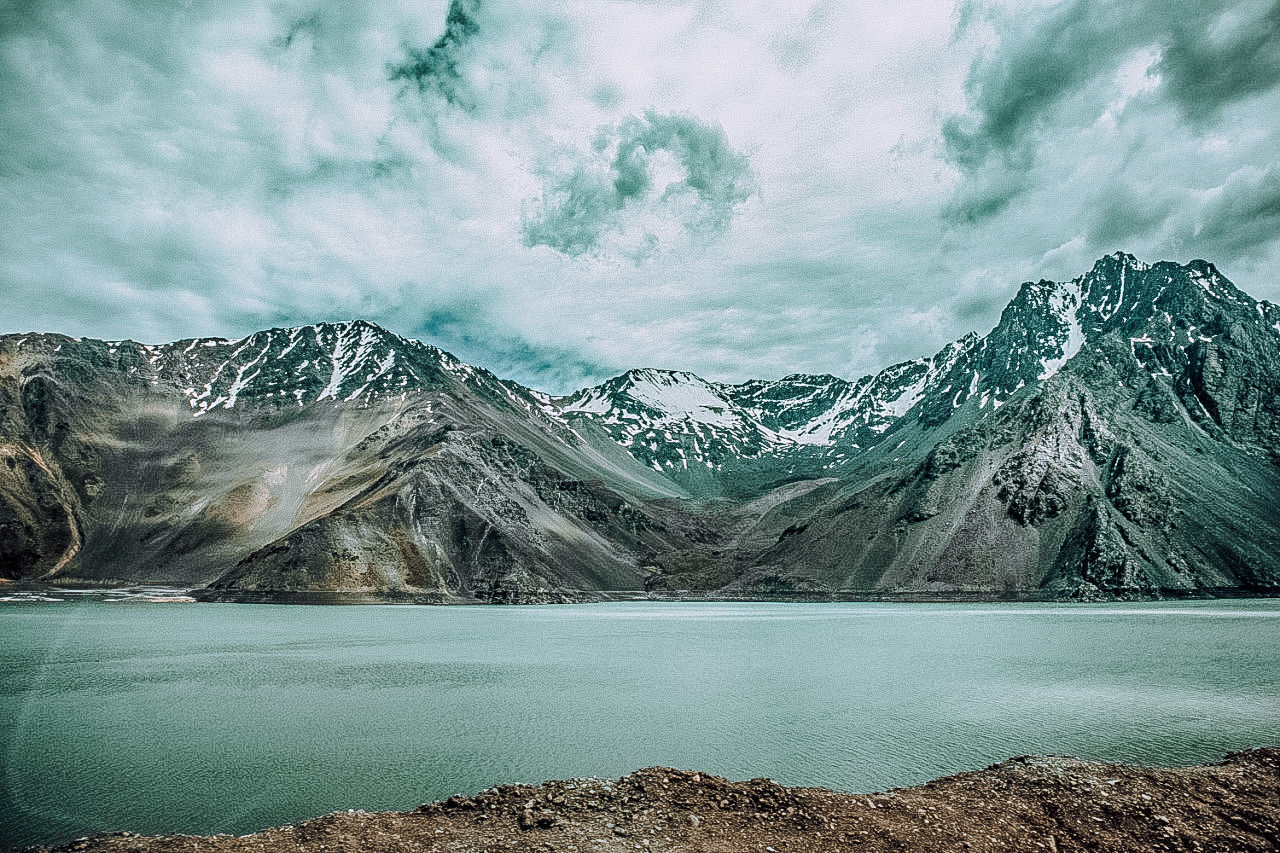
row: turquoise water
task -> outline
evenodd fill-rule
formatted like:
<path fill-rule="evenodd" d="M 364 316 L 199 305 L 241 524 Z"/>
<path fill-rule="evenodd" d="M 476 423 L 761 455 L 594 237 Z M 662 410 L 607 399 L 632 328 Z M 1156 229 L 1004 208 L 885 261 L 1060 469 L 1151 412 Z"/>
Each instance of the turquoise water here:
<path fill-rule="evenodd" d="M 911 784 L 1025 753 L 1055 753 L 1147 763 L 1194 764 L 1249 745 L 1280 744 L 1280 600 L 1225 601 L 1131 605 L 717 604 L 636 603 L 518 608 L 385 606 L 337 607 L 79 601 L 0 604 L 0 845 L 59 841 L 98 831 L 240 833 L 345 808 L 399 809 L 500 783 L 593 775 L 616 776 L 653 764 L 861 791 Z"/>

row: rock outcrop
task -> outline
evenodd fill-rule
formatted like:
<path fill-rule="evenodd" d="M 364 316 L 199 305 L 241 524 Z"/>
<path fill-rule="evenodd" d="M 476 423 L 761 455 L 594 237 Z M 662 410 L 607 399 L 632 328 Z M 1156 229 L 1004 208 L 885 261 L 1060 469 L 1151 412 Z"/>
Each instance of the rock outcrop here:
<path fill-rule="evenodd" d="M 1142 768 L 1057 757 L 1018 757 L 979 771 L 939 779 L 917 787 L 867 794 L 840 793 L 816 788 L 788 788 L 765 778 L 735 783 L 708 774 L 653 767 L 616 780 L 585 779 L 536 785 L 504 785 L 470 797 L 455 797 L 404 813 L 338 812 L 307 822 L 246 835 L 141 837 L 126 833 L 83 839 L 55 850 L 103 853 L 189 851 L 284 851 L 333 849 L 351 851 L 485 850 L 626 851 L 852 850 L 935 851 L 940 850 L 1151 851 L 1172 850 L 1275 851 L 1280 843 L 1280 749 L 1259 749 L 1231 754 L 1221 764 L 1179 769 Z"/>

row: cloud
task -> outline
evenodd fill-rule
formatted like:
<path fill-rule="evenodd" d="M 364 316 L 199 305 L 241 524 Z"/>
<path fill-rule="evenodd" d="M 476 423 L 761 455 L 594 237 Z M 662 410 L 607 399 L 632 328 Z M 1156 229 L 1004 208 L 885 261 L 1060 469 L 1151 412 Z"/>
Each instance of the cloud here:
<path fill-rule="evenodd" d="M 1031 185 L 1026 176 L 1028 166 L 1015 164 L 1003 160 L 992 164 L 985 163 L 970 170 L 966 180 L 942 209 L 945 218 L 955 223 L 971 224 L 992 218 L 1003 211 Z"/>
<path fill-rule="evenodd" d="M 769 0 L 576 0 L 538 5 L 459 0 L 389 0 L 376 6 L 332 0 L 203 0 L 158 6 L 138 0 L 103 0 L 90 4 L 31 3 L 0 16 L 0 223 L 0 285 L 8 328 L 157 341 L 204 334 L 239 336 L 269 326 L 363 317 L 445 347 L 509 377 L 555 393 L 638 364 L 688 369 L 721 381 L 822 371 L 851 378 L 936 349 L 970 330 L 986 331 L 1024 278 L 1076 276 L 1102 253 L 1124 248 L 1146 259 L 1208 257 L 1254 295 L 1280 300 L 1280 234 L 1273 211 L 1280 146 L 1280 89 L 1273 84 L 1274 4 L 1247 0 L 1005 2 Z"/>
<path fill-rule="evenodd" d="M 403 333 L 432 343 L 468 363 L 481 365 L 502 377 L 518 376 L 525 385 L 538 389 L 574 390 L 599 383 L 628 369 L 631 365 L 602 363 L 586 358 L 574 348 L 533 342 L 513 331 L 492 314 L 487 306 L 472 301 L 436 308 L 417 323 L 404 326 Z"/>
<path fill-rule="evenodd" d="M 883 13 L 830 4 L 796 20 L 766 4 L 663 4 L 571 2 L 552 9 L 489 4 L 464 7 L 474 27 L 449 27 L 450 2 L 392 2 L 376 9 L 323 0 L 181 4 L 157 12 L 142 2 L 108 0 L 70 14 L 45 4 L 0 39 L 0 219 L 23 225 L 0 233 L 0 270 L 11 324 L 23 328 L 158 341 L 198 334 L 240 335 L 261 327 L 359 316 L 457 348 L 517 379 L 557 391 L 608 368 L 657 363 L 728 379 L 809 370 L 858 374 L 887 358 L 868 336 L 845 340 L 885 307 L 879 283 L 936 237 L 924 227 L 930 171 L 928 111 L 872 96 L 881 85 L 898 92 L 931 92 L 935 84 L 911 76 L 941 59 L 942 50 L 885 70 L 898 48 L 866 30 L 902 22 L 944 44 L 948 28 L 926 2 Z M 571 252 L 528 244 L 528 223 L 563 226 L 574 209 L 587 214 L 579 237 L 565 226 L 545 235 Z M 915 152 L 886 166 L 878 158 L 906 135 Z M 927 304 L 933 279 L 922 279 L 907 299 Z M 885 345 L 915 351 L 935 342 L 903 337 Z M 800 31 L 805 49 L 779 52 L 779 40 Z M 464 110 L 436 85 L 441 78 L 467 99 Z M 449 312 L 474 328 L 423 322 Z M 865 26 L 856 56 L 847 51 L 854 25 Z M 572 367 L 559 376 L 544 365 L 552 358 Z M 410 73 L 414 56 L 426 60 L 422 80 Z M 566 183 L 581 168 L 586 189 Z"/>
<path fill-rule="evenodd" d="M 1038 135 L 1053 122 L 1059 104 L 1117 63 L 1128 29 L 1123 8 L 1109 4 L 1097 9 L 1091 0 L 1073 0 L 1033 12 L 985 8 L 986 17 L 997 32 L 998 43 L 972 63 L 965 84 L 968 111 L 948 117 L 941 126 L 945 156 L 966 177 L 944 211 L 952 221 L 967 223 L 979 222 L 1000 213 L 1029 186 L 1026 176 L 1036 160 Z M 962 13 L 959 27 L 972 28 L 978 4 L 969 4 Z"/>
<path fill-rule="evenodd" d="M 429 48 L 423 49 L 407 48 L 408 57 L 405 61 L 389 66 L 390 79 L 412 82 L 420 94 L 431 92 L 456 105 L 465 106 L 471 103 L 474 95 L 467 91 L 466 83 L 459 67 L 468 42 L 480 32 L 477 14 L 481 6 L 481 0 L 452 0 L 447 13 L 444 32 Z"/>
<path fill-rule="evenodd" d="M 1088 248 L 1107 246 L 1119 248 L 1130 246 L 1136 240 L 1161 231 L 1169 221 L 1190 203 L 1190 193 L 1185 189 L 1179 189 L 1172 181 L 1154 182 L 1138 168 L 1126 175 L 1122 165 L 1108 179 L 1105 190 L 1097 194 L 1084 228 Z"/>
<path fill-rule="evenodd" d="M 987 3 L 968 3 L 962 10 L 958 32 L 970 32 L 980 18 L 993 30 L 995 43 L 972 62 L 965 83 L 967 111 L 947 117 L 941 128 L 946 157 L 965 178 L 946 211 L 951 220 L 971 223 L 997 215 L 1032 184 L 1025 176 L 1032 171 L 1046 137 L 1088 127 L 1108 112 L 1118 83 L 1116 77 L 1127 61 L 1149 55 L 1145 71 L 1155 78 L 1154 95 L 1176 105 L 1184 119 L 1202 131 L 1227 106 L 1280 85 L 1280 7 L 1272 3 L 1237 3 L 1209 0 L 1178 2 L 1159 0 L 1118 4 L 1095 0 L 1066 0 L 1033 10 Z"/>
<path fill-rule="evenodd" d="M 586 162 L 574 165 L 569 173 L 549 175 L 540 198 L 526 205 L 523 221 L 523 235 L 526 246 L 546 246 L 568 255 L 581 255 L 599 250 L 603 238 L 611 233 L 630 238 L 640 254 L 656 250 L 663 224 L 676 223 L 688 236 L 705 237 L 725 232 L 737 207 L 757 192 L 748 158 L 732 149 L 724 129 L 691 116 L 647 112 L 641 117 L 631 117 L 614 126 L 602 129 L 594 139 Z"/>
<path fill-rule="evenodd" d="M 1273 164 L 1264 170 L 1249 167 L 1232 174 L 1222 185 L 1206 194 L 1206 201 L 1197 213 L 1192 231 L 1187 238 L 1214 248 L 1213 255 L 1235 257 L 1253 253 L 1273 243 L 1280 232 L 1280 164 Z"/>
<path fill-rule="evenodd" d="M 1178 105 L 1189 120 L 1200 125 L 1209 121 L 1225 106 L 1274 87 L 1280 82 L 1280 5 L 1268 2 L 1228 5 L 1217 18 L 1209 21 L 1173 19 L 1156 70 L 1164 79 L 1163 89 Z"/>
<path fill-rule="evenodd" d="M 1043 124 L 1054 106 L 1079 86 L 1114 65 L 1117 51 L 1126 39 L 1121 28 L 1128 22 L 1089 0 L 1075 0 L 1024 16 L 1010 13 L 993 18 L 1002 34 L 998 48 L 974 62 L 965 84 L 970 109 L 967 114 L 950 117 L 943 125 L 943 137 L 949 159 L 963 170 L 975 170 L 995 156 L 1015 166 L 1025 166 L 1033 152 L 1027 150 L 1028 137 Z"/>

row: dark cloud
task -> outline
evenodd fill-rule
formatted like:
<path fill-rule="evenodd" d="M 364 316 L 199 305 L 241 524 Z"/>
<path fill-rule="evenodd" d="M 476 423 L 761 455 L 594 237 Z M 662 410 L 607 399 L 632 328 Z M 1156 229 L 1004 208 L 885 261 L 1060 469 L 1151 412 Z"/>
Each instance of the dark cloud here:
<path fill-rule="evenodd" d="M 1090 0 L 1072 0 L 1039 12 L 1010 17 L 991 14 L 1001 40 L 995 49 L 975 59 L 965 82 L 969 113 L 949 117 L 942 126 L 942 139 L 947 158 L 966 178 L 943 211 L 944 217 L 953 222 L 974 223 L 988 219 L 1001 212 L 1030 185 L 1024 177 L 1035 162 L 1037 134 L 1049 122 L 1056 106 L 1098 75 L 1115 68 L 1123 55 L 1130 22 L 1121 8 L 1105 4 L 1099 8 Z M 958 29 L 972 27 L 978 4 L 969 4 L 960 11 Z"/>
<path fill-rule="evenodd" d="M 572 256 L 594 251 L 607 233 L 627 231 L 631 219 L 648 213 L 679 224 L 686 233 L 703 236 L 722 232 L 728 227 L 736 207 L 757 191 L 748 159 L 732 148 L 723 129 L 690 116 L 650 112 L 601 131 L 593 143 L 594 156 L 588 162 L 549 179 L 540 199 L 526 207 L 523 228 L 525 244 L 531 247 L 543 245 Z M 667 180 L 654 166 L 659 151 L 668 154 L 682 173 L 677 180 Z M 642 243 L 651 249 L 656 245 L 657 235 L 645 232 Z"/>
<path fill-rule="evenodd" d="M 321 27 L 321 16 L 319 12 L 314 11 L 294 21 L 289 27 L 287 33 L 275 40 L 274 45 L 286 50 L 293 47 L 295 43 L 305 36 L 314 37 Z"/>
<path fill-rule="evenodd" d="M 1280 231 L 1280 167 L 1274 164 L 1264 170 L 1251 170 L 1233 175 L 1219 190 L 1216 195 L 1201 211 L 1187 242 L 1210 249 L 1204 254 L 1229 258 L 1248 255 L 1260 248 L 1274 243 Z"/>
<path fill-rule="evenodd" d="M 1264 169 L 1248 166 L 1231 173 L 1219 186 L 1197 190 L 1167 185 L 1117 181 L 1114 189 L 1095 203 L 1096 213 L 1088 231 L 1090 245 L 1132 246 L 1153 235 L 1159 235 L 1162 242 L 1180 254 L 1213 258 L 1221 264 L 1262 257 L 1275 242 L 1280 231 L 1280 164 L 1274 163 Z"/>
<path fill-rule="evenodd" d="M 989 323 L 991 317 L 998 316 L 1008 300 L 1008 293 L 1002 290 L 997 292 L 988 291 L 964 294 L 954 298 L 950 306 L 954 316 L 968 328 L 975 330 Z"/>
<path fill-rule="evenodd" d="M 1114 12 L 1108 4 L 1096 4 L 1090 0 L 1077 0 L 1052 7 L 1030 23 L 1006 19 L 999 22 L 1007 28 L 1020 27 L 1023 31 L 1003 33 L 998 49 L 979 58 L 972 66 L 965 85 L 970 114 L 952 117 L 943 124 L 943 137 L 948 157 L 963 170 L 974 170 L 995 156 L 1014 165 L 1026 165 L 1032 154 L 1025 149 L 1027 135 L 1038 127 L 1055 103 L 1101 72 L 1113 67 L 1127 37 L 1125 15 Z"/>
<path fill-rule="evenodd" d="M 968 179 L 942 208 L 944 218 L 953 222 L 971 224 L 991 218 L 1001 212 L 1029 186 L 1025 168 L 1012 166 L 1009 162 L 1003 161 L 974 171 L 969 174 Z"/>
<path fill-rule="evenodd" d="M 645 117 L 628 119 L 618 131 L 619 141 L 614 163 L 615 188 L 623 199 L 640 198 L 653 187 L 648 161 L 655 151 L 667 151 L 675 157 L 685 170 L 685 178 L 662 189 L 663 198 L 675 197 L 691 189 L 701 202 L 686 221 L 687 227 L 717 231 L 727 226 L 736 205 L 742 203 L 755 192 L 755 184 L 747 158 L 732 149 L 723 129 L 690 116 L 657 114 L 649 111 Z"/>
<path fill-rule="evenodd" d="M 526 211 L 523 226 L 524 242 L 529 246 L 545 245 L 568 255 L 581 255 L 594 250 L 605 232 L 621 229 L 621 213 L 627 200 L 617 189 L 611 176 L 578 166 L 569 174 L 557 179 L 545 189 L 539 204 Z"/>
<path fill-rule="evenodd" d="M 1187 120 L 1202 127 L 1229 104 L 1270 89 L 1280 83 L 1280 5 L 1272 3 L 1250 5 L 1214 0 L 1150 0 L 1120 4 L 1097 0 L 1066 0 L 1036 12 L 1019 11 L 1016 15 L 989 10 L 977 2 L 965 5 L 958 16 L 957 29 L 970 29 L 981 12 L 994 27 L 1000 42 L 973 62 L 965 82 L 968 112 L 948 118 L 941 128 L 946 157 L 966 179 L 944 214 L 953 221 L 976 222 L 999 213 L 1030 184 L 1020 178 L 1034 166 L 1045 135 L 1091 125 L 1108 109 L 1111 93 L 1106 86 L 1120 67 L 1143 51 L 1153 51 L 1157 58 L 1150 71 L 1160 76 L 1156 96 L 1176 105 Z M 1072 112 L 1062 109 L 1069 101 L 1077 108 Z"/>
<path fill-rule="evenodd" d="M 1261 16 L 1239 15 L 1219 23 L 1220 33 L 1206 32 L 1194 22 L 1175 21 L 1156 67 L 1163 77 L 1163 89 L 1179 106 L 1188 119 L 1198 123 L 1210 120 L 1226 105 L 1267 90 L 1280 83 L 1280 3 L 1267 3 Z"/>
<path fill-rule="evenodd" d="M 393 81 L 404 81 L 415 85 L 419 93 L 436 93 L 450 103 L 464 107 L 473 106 L 473 101 L 460 67 L 464 52 L 470 40 L 479 33 L 480 27 L 477 18 L 483 0 L 451 0 L 446 19 L 445 32 L 427 49 L 407 48 L 407 60 L 389 67 L 390 76 Z"/>
<path fill-rule="evenodd" d="M 512 379 L 526 386 L 556 394 L 564 394 L 602 381 L 623 372 L 626 368 L 595 361 L 570 348 L 535 343 L 503 326 L 478 302 L 472 300 L 434 309 L 414 328 L 407 331 L 408 335 L 429 342 L 468 363 L 481 365 L 503 378 Z"/>
<path fill-rule="evenodd" d="M 1138 187 L 1124 181 L 1118 181 L 1094 204 L 1095 214 L 1087 229 L 1090 243 L 1097 246 L 1128 246 L 1133 239 L 1155 232 L 1174 213 L 1181 202 L 1162 187 L 1145 186 Z"/>

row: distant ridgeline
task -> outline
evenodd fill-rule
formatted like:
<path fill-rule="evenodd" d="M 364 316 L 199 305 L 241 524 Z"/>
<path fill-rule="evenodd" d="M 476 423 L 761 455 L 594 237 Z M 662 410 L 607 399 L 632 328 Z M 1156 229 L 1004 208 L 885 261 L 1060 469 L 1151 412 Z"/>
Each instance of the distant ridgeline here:
<path fill-rule="evenodd" d="M 806 374 L 734 385 L 708 382 L 690 373 L 641 369 L 559 399 L 534 391 L 363 321 L 262 331 L 240 340 L 187 340 L 156 346 L 35 334 L 0 336 L 0 579 L 67 584 L 169 583 L 201 588 L 204 597 L 241 600 L 577 601 L 613 596 L 817 598 L 865 597 L 1094 599 L 1280 592 L 1280 307 L 1248 297 L 1206 262 L 1145 264 L 1118 252 L 1073 281 L 1025 283 L 986 337 L 970 334 L 936 353 L 856 380 Z"/>

